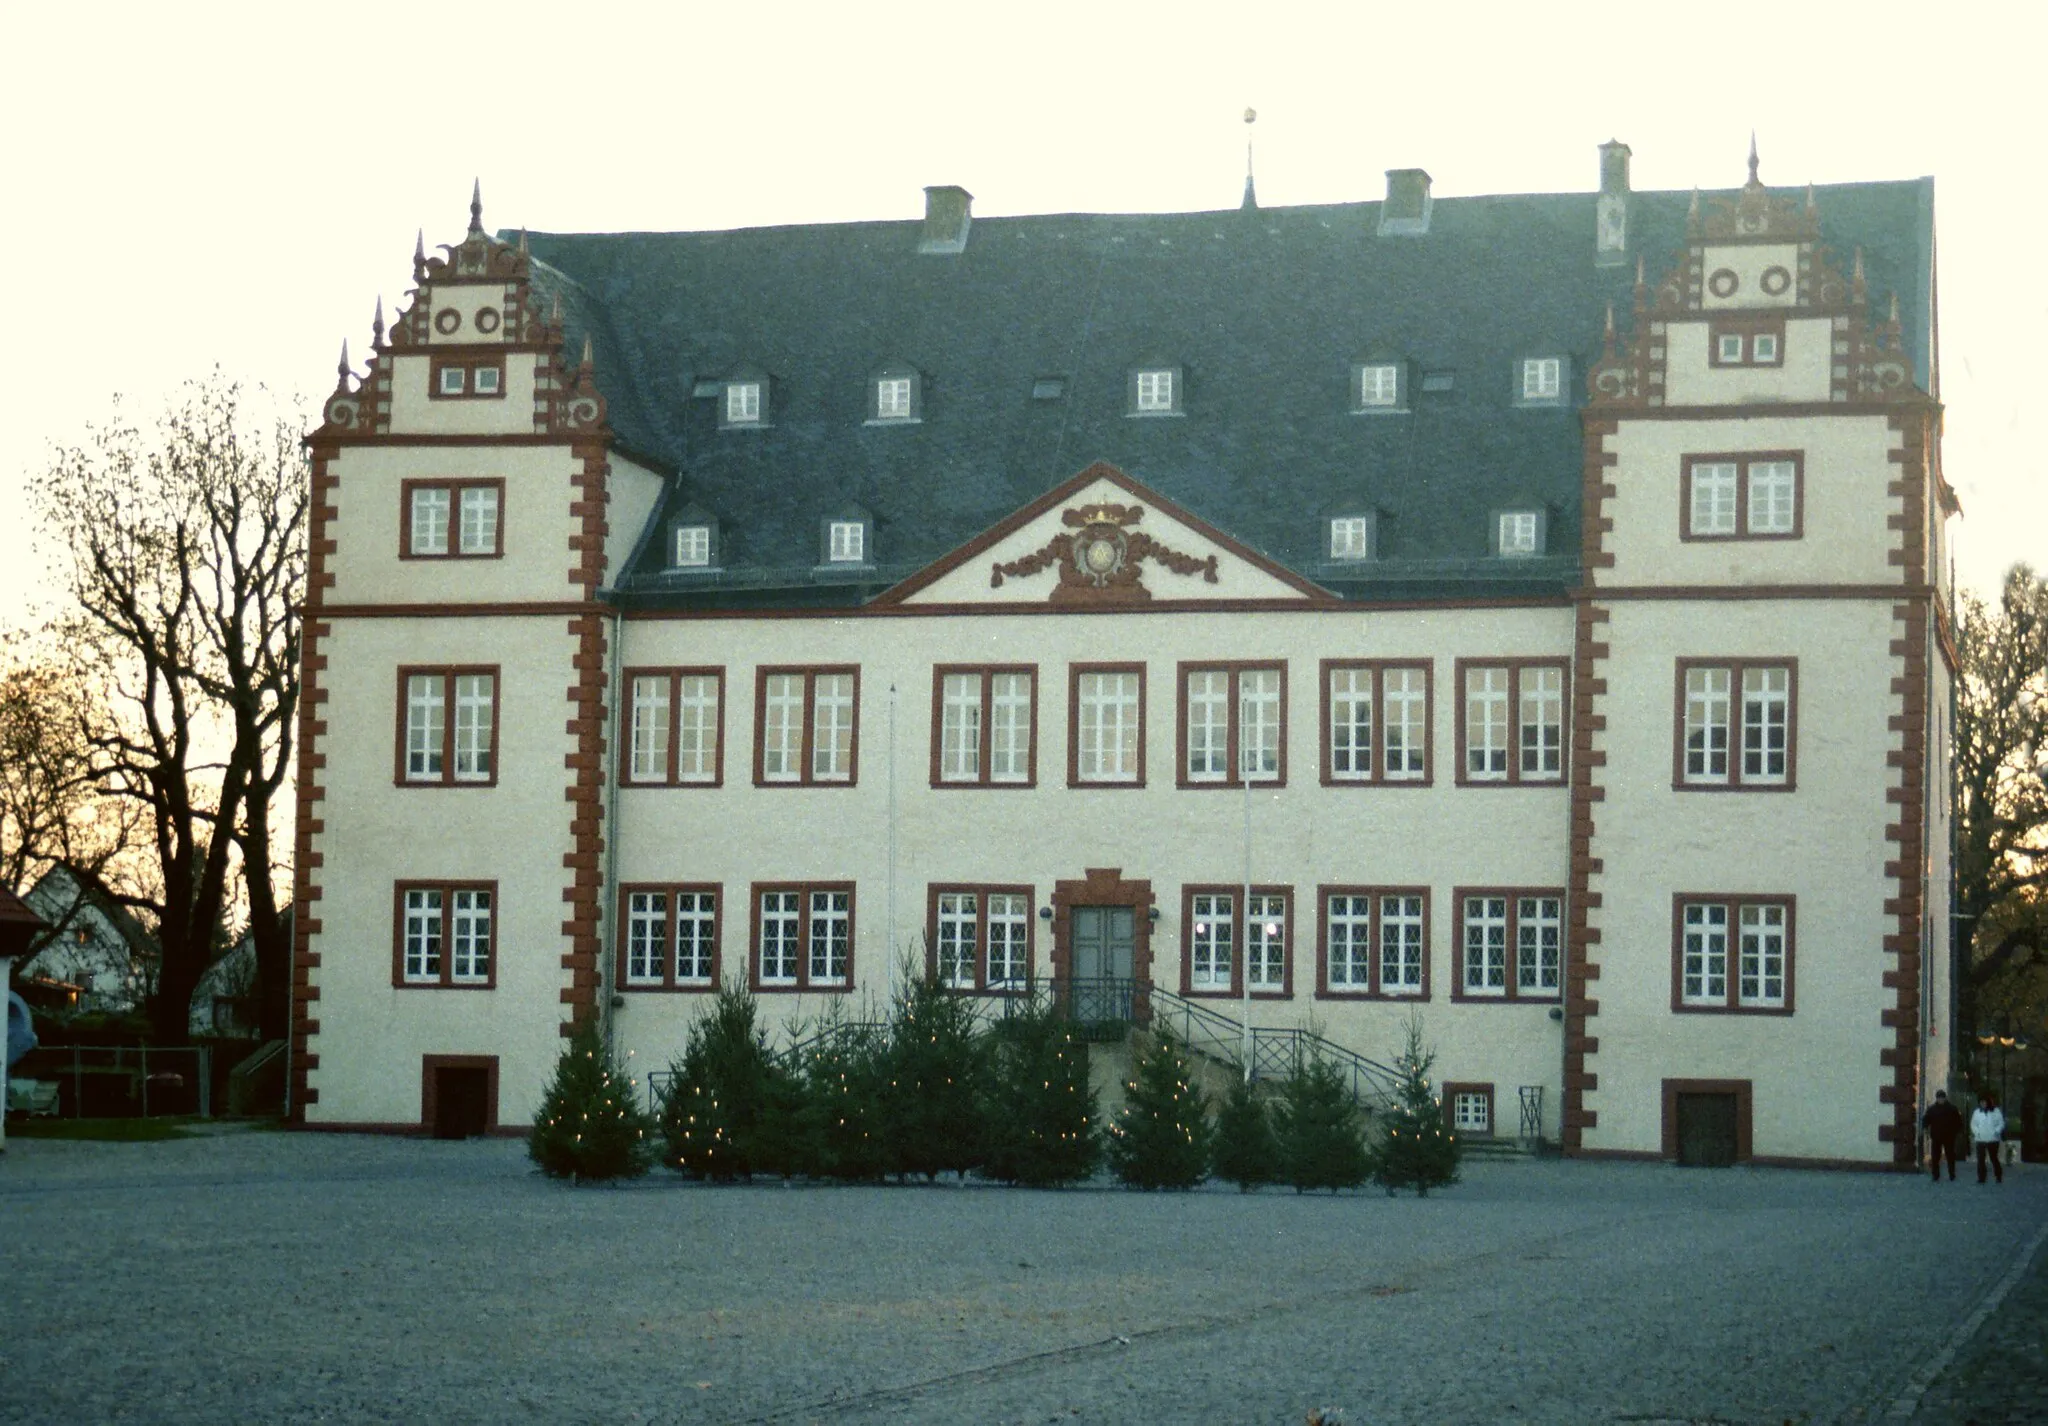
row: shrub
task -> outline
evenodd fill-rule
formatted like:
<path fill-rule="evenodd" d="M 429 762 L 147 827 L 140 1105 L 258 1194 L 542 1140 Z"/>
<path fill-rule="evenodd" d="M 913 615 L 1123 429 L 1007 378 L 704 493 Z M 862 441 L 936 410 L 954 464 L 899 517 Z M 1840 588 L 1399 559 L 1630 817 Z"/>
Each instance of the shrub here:
<path fill-rule="evenodd" d="M 1190 1078 L 1186 1057 L 1172 1036 L 1160 1030 L 1151 1049 L 1138 1060 L 1133 1079 L 1127 1083 L 1127 1102 L 1110 1129 L 1108 1156 L 1112 1170 L 1124 1185 L 1149 1190 L 1164 1188 L 1189 1189 L 1200 1183 L 1207 1173 L 1210 1139 L 1206 1097 Z"/>
<path fill-rule="evenodd" d="M 1373 1170 L 1361 1132 L 1360 1115 L 1343 1072 L 1324 1058 L 1311 1054 L 1298 1057 L 1283 1085 L 1276 1111 L 1276 1136 L 1282 1175 L 1298 1191 L 1355 1187 L 1367 1181 Z"/>
<path fill-rule="evenodd" d="M 1088 1043 L 1074 1034 L 1070 1021 L 1035 1007 L 1000 1022 L 992 1033 L 992 1059 L 987 1107 L 987 1150 L 984 1171 L 990 1177 L 1031 1186 L 1051 1186 L 1085 1180 L 1093 1174 L 1102 1154 L 1097 1099 L 1089 1081 Z"/>
<path fill-rule="evenodd" d="M 1279 1179 L 1280 1152 L 1266 1105 L 1249 1082 L 1241 1078 L 1234 1082 L 1216 1121 L 1213 1153 L 1215 1174 L 1245 1191 Z"/>
<path fill-rule="evenodd" d="M 1420 1021 L 1410 1018 L 1404 1051 L 1395 1059 L 1398 1078 L 1395 1101 L 1385 1117 L 1385 1126 L 1372 1155 L 1372 1176 L 1392 1197 L 1401 1187 L 1413 1187 L 1419 1196 L 1426 1196 L 1430 1188 L 1457 1183 L 1460 1148 L 1453 1133 L 1444 1125 L 1441 1107 L 1433 1093 L 1428 1076 L 1435 1054 L 1423 1045 Z"/>
<path fill-rule="evenodd" d="M 549 1176 L 582 1182 L 641 1176 L 652 1161 L 654 1119 L 638 1103 L 636 1092 L 601 1040 L 594 1018 L 585 1020 L 562 1053 L 539 1110 L 528 1146 L 529 1157 Z"/>

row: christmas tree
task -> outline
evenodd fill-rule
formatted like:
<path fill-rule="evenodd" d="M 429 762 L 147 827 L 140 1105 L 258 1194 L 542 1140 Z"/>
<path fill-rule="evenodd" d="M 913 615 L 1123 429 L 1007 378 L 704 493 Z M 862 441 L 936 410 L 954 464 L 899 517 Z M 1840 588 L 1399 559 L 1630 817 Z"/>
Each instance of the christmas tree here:
<path fill-rule="evenodd" d="M 1284 1179 L 1298 1191 L 1357 1187 L 1371 1177 L 1371 1164 L 1362 1135 L 1358 1109 L 1342 1070 L 1316 1054 L 1298 1056 L 1284 1084 L 1276 1113 L 1276 1136 Z"/>
<path fill-rule="evenodd" d="M 1112 1171 L 1125 1186 L 1147 1189 L 1195 1187 L 1205 1177 L 1208 1165 L 1210 1137 L 1206 1098 L 1192 1080 L 1185 1055 L 1171 1035 L 1161 1030 L 1150 1049 L 1138 1060 L 1133 1079 L 1126 1083 L 1126 1103 L 1109 1129 L 1108 1156 Z"/>
<path fill-rule="evenodd" d="M 1280 1159 L 1278 1146 L 1266 1106 L 1249 1081 L 1240 1078 L 1234 1081 L 1223 1103 L 1215 1126 L 1214 1169 L 1217 1176 L 1237 1185 L 1243 1192 L 1278 1179 Z"/>
<path fill-rule="evenodd" d="M 1075 1034 L 1070 1021 L 1035 1006 L 1003 1020 L 995 1027 L 988 1106 L 988 1143 L 984 1172 L 991 1177 L 1036 1188 L 1082 1181 L 1093 1174 L 1101 1154 L 1097 1100 L 1089 1079 L 1089 1045 Z"/>
<path fill-rule="evenodd" d="M 962 1175 L 982 1162 L 984 1155 L 984 1097 L 987 1078 L 987 1049 L 967 1000 L 930 976 L 912 972 L 905 977 L 908 988 L 896 1005 L 889 1032 L 882 1090 L 882 1118 L 895 1171 L 903 1174 L 922 1173 L 929 1181 L 943 1170 Z"/>
<path fill-rule="evenodd" d="M 666 1162 L 693 1177 L 729 1182 L 774 1167 L 757 1161 L 773 1081 L 782 1073 L 767 1052 L 754 997 L 742 984 L 723 985 L 706 1013 L 692 1025 L 681 1060 L 674 1063 L 661 1117 Z"/>
<path fill-rule="evenodd" d="M 808 1151 L 810 1173 L 852 1181 L 879 1179 L 894 1169 L 883 1116 L 887 1045 L 875 1026 L 847 1023 L 836 1007 L 827 1017 L 801 1063 L 804 1120 L 799 1138 Z"/>
<path fill-rule="evenodd" d="M 1395 1102 L 1385 1116 L 1384 1131 L 1373 1154 L 1372 1176 L 1392 1197 L 1399 1188 L 1413 1186 L 1419 1196 L 1426 1196 L 1430 1188 L 1457 1183 L 1460 1149 L 1454 1134 L 1444 1125 L 1441 1108 L 1428 1078 L 1435 1054 L 1424 1047 L 1420 1022 L 1412 1017 L 1407 1028 L 1405 1049 L 1396 1059 L 1397 1080 Z"/>
<path fill-rule="evenodd" d="M 646 1173 L 653 1155 L 653 1119 L 638 1103 L 637 1088 L 620 1069 L 600 1038 L 594 1017 L 585 1017 L 563 1051 L 536 1118 L 528 1146 L 529 1156 L 546 1175 L 580 1182 L 635 1177 Z"/>

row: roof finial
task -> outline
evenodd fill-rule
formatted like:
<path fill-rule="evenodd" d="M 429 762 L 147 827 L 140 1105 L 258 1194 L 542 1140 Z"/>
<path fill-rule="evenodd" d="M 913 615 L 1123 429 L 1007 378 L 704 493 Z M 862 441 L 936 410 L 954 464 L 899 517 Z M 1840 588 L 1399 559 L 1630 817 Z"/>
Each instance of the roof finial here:
<path fill-rule="evenodd" d="M 1748 156 L 1748 183 L 1753 186 L 1759 184 L 1758 170 L 1759 160 L 1755 131 L 1752 130 L 1751 139 Z"/>
<path fill-rule="evenodd" d="M 426 274 L 426 257 L 424 247 L 424 239 L 423 228 L 416 230 L 416 241 L 415 252 L 413 256 L 414 270 L 414 277 L 416 281 L 424 281 Z"/>
<path fill-rule="evenodd" d="M 1817 207 L 1814 184 L 1810 180 L 1806 187 L 1806 193 L 1805 206 L 1806 212 L 1810 215 L 1817 211 Z"/>
<path fill-rule="evenodd" d="M 470 206 L 470 216 L 469 233 L 479 235 L 482 231 L 481 219 L 482 207 L 480 191 L 480 178 L 473 180 L 473 191 Z"/>
<path fill-rule="evenodd" d="M 345 385 L 351 377 L 351 367 L 349 357 L 347 339 L 343 338 L 341 345 L 341 351 L 338 366 L 338 377 L 340 382 Z"/>
<path fill-rule="evenodd" d="M 1688 223 L 1696 223 L 1700 215 L 1700 198 L 1699 191 L 1696 186 L 1692 191 L 1688 211 Z"/>
<path fill-rule="evenodd" d="M 1255 211 L 1258 206 L 1255 192 L 1252 129 L 1257 117 L 1255 109 L 1247 106 L 1243 115 L 1243 121 L 1247 128 L 1246 157 L 1246 176 L 1240 211 Z"/>
<path fill-rule="evenodd" d="M 377 299 L 373 319 L 373 351 L 382 349 L 385 326 L 380 293 Z"/>

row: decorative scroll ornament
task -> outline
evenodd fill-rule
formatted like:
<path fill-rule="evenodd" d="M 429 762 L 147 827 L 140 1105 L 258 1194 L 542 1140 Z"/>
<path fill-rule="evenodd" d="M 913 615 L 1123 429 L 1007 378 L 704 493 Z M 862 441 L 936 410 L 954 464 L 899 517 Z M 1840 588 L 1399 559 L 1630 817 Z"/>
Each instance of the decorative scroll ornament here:
<path fill-rule="evenodd" d="M 1218 583 L 1218 561 L 1214 554 L 1201 559 L 1174 551 L 1135 528 L 1144 515 L 1143 507 L 1103 502 L 1063 511 L 1061 519 L 1071 532 L 1057 534 L 1039 549 L 1016 560 L 994 564 L 991 571 L 991 588 L 1000 588 L 1008 577 L 1028 577 L 1057 566 L 1058 583 L 1049 597 L 1052 604 L 1140 603 L 1154 597 L 1142 582 L 1142 562 L 1149 559 L 1180 575 L 1200 575 L 1207 584 Z"/>

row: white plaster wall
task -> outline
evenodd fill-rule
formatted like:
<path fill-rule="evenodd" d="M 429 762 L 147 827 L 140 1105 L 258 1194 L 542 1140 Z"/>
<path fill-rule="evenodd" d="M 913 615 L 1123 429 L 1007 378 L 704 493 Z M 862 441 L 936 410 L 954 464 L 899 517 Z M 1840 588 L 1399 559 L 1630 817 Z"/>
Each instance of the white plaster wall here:
<path fill-rule="evenodd" d="M 1782 366 L 1773 367 L 1712 367 L 1709 358 L 1710 325 L 1705 321 L 1664 323 L 1666 348 L 1665 403 L 1678 407 L 1778 402 L 1828 402 L 1832 391 L 1832 328 L 1828 318 L 1787 319 Z"/>
<path fill-rule="evenodd" d="M 503 319 L 518 294 L 518 284 L 441 283 L 424 286 L 419 300 L 426 309 L 427 343 L 436 346 L 490 344 L 501 343 L 517 335 Z M 476 315 L 485 308 L 496 309 L 501 320 L 493 332 L 485 333 L 476 324 Z M 454 330 L 445 333 L 438 330 L 437 319 L 446 311 L 456 312 L 460 319 Z"/>
<path fill-rule="evenodd" d="M 581 520 L 569 514 L 574 491 L 568 482 L 582 467 L 567 445 L 495 448 L 350 446 L 341 448 L 328 469 L 338 479 L 331 500 L 337 512 L 326 532 L 337 543 L 326 564 L 337 580 L 325 597 L 329 603 L 466 603 L 573 599 L 581 594 L 570 582 L 570 535 L 581 532 Z M 402 559 L 403 480 L 503 478 L 505 486 L 500 511 L 504 555 L 500 558 Z"/>
<path fill-rule="evenodd" d="M 1158 599 L 1307 599 L 1299 589 L 1264 571 L 1110 480 L 1100 480 L 1013 532 L 987 550 L 905 600 L 906 604 L 1043 604 L 1058 581 L 1057 565 L 1028 576 L 1005 576 L 1002 585 L 993 587 L 990 576 L 995 565 L 1010 563 L 1041 550 L 1052 538 L 1074 532 L 1062 519 L 1063 512 L 1098 503 L 1142 506 L 1143 518 L 1130 530 L 1147 534 L 1175 553 L 1198 559 L 1218 557 L 1218 582 L 1210 584 L 1200 575 L 1182 575 L 1151 559 L 1142 562 L 1142 583 Z"/>
<path fill-rule="evenodd" d="M 1603 937 L 1591 956 L 1601 970 L 1590 991 L 1601 1007 L 1588 1029 L 1601 1043 L 1587 1065 L 1601 1080 L 1586 1102 L 1600 1117 L 1586 1147 L 1655 1152 L 1660 1147 L 1663 1077 L 1754 1080 L 1754 1152 L 1761 1155 L 1880 1160 L 1890 1157 L 1876 1130 L 1890 1116 L 1876 1095 L 1891 1073 L 1878 1059 L 1893 1037 L 1879 1017 L 1892 1000 L 1881 979 L 1896 959 L 1881 948 L 1889 931 L 1885 789 L 1900 780 L 1884 759 L 1898 739 L 1885 725 L 1898 703 L 1889 686 L 1904 664 L 1886 652 L 1893 632 L 1889 601 L 1719 603 L 1621 602 L 1610 605 L 1606 754 L 1593 855 L 1605 864 L 1594 885 L 1604 899 L 1591 918 Z M 1677 792 L 1672 785 L 1676 657 L 1798 657 L 1796 790 L 1789 793 Z M 1671 1010 L 1672 896 L 1681 891 L 1796 895 L 1793 1016 L 1675 1014 Z"/>
<path fill-rule="evenodd" d="M 530 434 L 535 430 L 534 373 L 539 356 L 531 351 L 509 351 L 505 354 L 504 395 L 496 398 L 462 398 L 436 399 L 430 396 L 431 358 L 424 350 L 407 349 L 386 353 L 392 371 L 390 430 L 394 435 L 431 434 Z"/>
<path fill-rule="evenodd" d="M 1898 584 L 1904 569 L 1886 560 L 1899 538 L 1886 521 L 1904 510 L 1902 498 L 1886 494 L 1898 468 L 1887 457 L 1900 441 L 1883 416 L 1840 416 L 1824 419 L 1762 416 L 1724 419 L 1628 421 L 1606 442 L 1618 459 L 1610 478 L 1617 492 L 1602 512 L 1614 522 L 1604 547 L 1616 558 L 1613 567 L 1599 574 L 1601 584 Z M 1682 541 L 1683 458 L 1689 454 L 1793 450 L 1804 452 L 1803 535 L 1798 540 Z"/>
<path fill-rule="evenodd" d="M 317 834 L 320 932 L 310 941 L 323 963 L 309 974 L 322 993 L 312 1012 L 321 1024 L 310 1083 L 321 1095 L 306 1111 L 313 1122 L 419 1122 L 422 1054 L 493 1054 L 500 1057 L 499 1119 L 511 1125 L 529 1121 L 560 1042 L 564 902 L 563 854 L 571 847 L 563 761 L 575 741 L 565 730 L 573 642 L 561 617 L 476 619 L 336 620 L 323 648 L 333 672 L 327 680 L 323 831 Z M 499 784 L 489 788 L 394 787 L 397 669 L 400 663 L 496 663 L 500 665 Z M 491 990 L 398 989 L 391 985 L 394 883 L 435 878 L 496 880 L 496 988 Z"/>
<path fill-rule="evenodd" d="M 1426 885 L 1431 888 L 1431 999 L 1417 1008 L 1439 1053 L 1438 1079 L 1494 1082 L 1505 1133 L 1517 1085 L 1546 1085 L 1548 1132 L 1555 1136 L 1562 1032 L 1545 1003 L 1452 1005 L 1457 885 L 1564 887 L 1568 879 L 1566 789 L 1456 787 L 1454 660 L 1461 656 L 1566 656 L 1572 637 L 1568 608 L 1397 613 L 1005 615 L 968 619 L 892 618 L 628 621 L 626 664 L 717 664 L 727 668 L 725 783 L 721 788 L 621 790 L 619 881 L 713 881 L 724 889 L 721 956 L 727 974 L 743 970 L 750 950 L 751 882 L 810 879 L 856 880 L 856 991 L 846 1008 L 857 1016 L 886 997 L 893 948 L 920 945 L 931 882 L 1031 884 L 1037 907 L 1049 906 L 1055 882 L 1106 866 L 1152 883 L 1161 914 L 1152 934 L 1154 981 L 1179 987 L 1182 884 L 1238 882 L 1244 874 L 1243 793 L 1175 788 L 1176 661 L 1274 656 L 1288 660 L 1288 786 L 1254 794 L 1252 878 L 1294 887 L 1294 999 L 1253 1002 L 1256 1024 L 1321 1023 L 1331 1036 L 1384 1061 L 1398 1048 L 1407 1006 L 1315 1000 L 1316 888 L 1323 884 Z M 1434 785 L 1426 789 L 1323 789 L 1319 784 L 1319 659 L 1325 657 L 1433 657 Z M 1038 787 L 1029 791 L 935 790 L 929 786 L 930 691 L 933 663 L 1032 661 L 1040 665 Z M 850 789 L 752 787 L 754 666 L 853 661 L 862 665 L 859 784 Z M 1147 665 L 1147 786 L 1141 790 L 1066 788 L 1068 663 L 1108 658 L 1141 658 Z M 614 1021 L 639 1068 L 658 1068 L 679 1051 L 702 996 L 629 992 Z M 896 686 L 897 861 L 893 936 L 888 915 L 889 689 Z M 828 997 L 763 996 L 772 1025 L 818 1015 Z M 1038 972 L 1050 973 L 1050 927 L 1041 919 L 1034 934 Z"/>
<path fill-rule="evenodd" d="M 609 457 L 608 496 L 604 585 L 609 587 L 615 584 L 626 561 L 632 553 L 661 495 L 666 480 L 659 474 L 613 451 Z"/>

